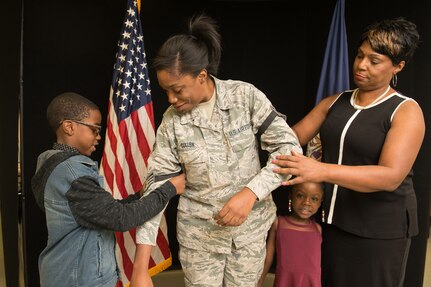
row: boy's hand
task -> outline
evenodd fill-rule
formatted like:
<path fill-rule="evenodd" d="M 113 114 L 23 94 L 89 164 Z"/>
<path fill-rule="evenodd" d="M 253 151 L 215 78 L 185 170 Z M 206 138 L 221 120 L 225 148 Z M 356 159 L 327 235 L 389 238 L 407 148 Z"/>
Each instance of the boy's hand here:
<path fill-rule="evenodd" d="M 175 187 L 176 189 L 176 193 L 179 195 L 184 193 L 185 187 L 185 174 L 183 173 L 179 175 L 174 177 L 169 180 Z"/>

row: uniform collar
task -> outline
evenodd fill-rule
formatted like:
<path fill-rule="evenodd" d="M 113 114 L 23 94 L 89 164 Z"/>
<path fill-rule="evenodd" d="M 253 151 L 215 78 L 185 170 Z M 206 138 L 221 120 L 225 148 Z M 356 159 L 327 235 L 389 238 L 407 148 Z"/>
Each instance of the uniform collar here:
<path fill-rule="evenodd" d="M 214 108 L 217 109 L 224 110 L 228 110 L 232 108 L 232 102 L 230 98 L 226 93 L 226 88 L 222 81 L 212 75 L 210 75 L 214 81 L 215 87 L 216 102 Z M 179 117 L 180 115 L 180 120 L 181 124 L 186 124 L 193 121 L 197 118 L 200 117 L 200 112 L 195 108 L 190 111 L 184 114 L 178 113 Z"/>

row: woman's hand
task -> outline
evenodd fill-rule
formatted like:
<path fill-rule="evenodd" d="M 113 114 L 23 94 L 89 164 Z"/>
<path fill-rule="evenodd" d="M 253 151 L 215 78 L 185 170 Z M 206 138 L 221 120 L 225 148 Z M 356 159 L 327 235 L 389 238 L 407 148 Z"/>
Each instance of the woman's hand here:
<path fill-rule="evenodd" d="M 277 158 L 271 162 L 279 166 L 280 167 L 273 170 L 276 173 L 281 174 L 292 175 L 292 178 L 290 180 L 282 182 L 282 185 L 292 185 L 301 183 L 306 182 L 321 182 L 323 178 L 322 173 L 323 175 L 325 164 L 303 155 L 297 152 L 292 150 L 292 155 L 282 155 L 275 157 Z"/>
<path fill-rule="evenodd" d="M 229 199 L 219 213 L 215 216 L 215 220 L 217 220 L 217 223 L 223 226 L 238 226 L 242 224 L 247 218 L 257 199 L 256 195 L 249 188 L 245 187 L 240 191 Z"/>

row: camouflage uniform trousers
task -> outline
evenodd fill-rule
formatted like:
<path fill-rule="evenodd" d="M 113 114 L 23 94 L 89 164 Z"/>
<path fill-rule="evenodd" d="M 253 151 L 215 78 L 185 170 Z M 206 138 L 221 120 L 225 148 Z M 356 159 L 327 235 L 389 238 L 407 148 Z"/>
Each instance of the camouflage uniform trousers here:
<path fill-rule="evenodd" d="M 179 249 L 179 257 L 185 277 L 185 286 L 218 287 L 229 287 L 233 286 L 250 287 L 255 287 L 261 275 L 263 269 L 266 252 L 266 237 L 261 237 L 260 239 L 252 242 L 243 247 L 237 249 L 232 243 L 231 254 L 216 253 L 204 250 L 199 250 L 191 249 L 181 245 Z"/>

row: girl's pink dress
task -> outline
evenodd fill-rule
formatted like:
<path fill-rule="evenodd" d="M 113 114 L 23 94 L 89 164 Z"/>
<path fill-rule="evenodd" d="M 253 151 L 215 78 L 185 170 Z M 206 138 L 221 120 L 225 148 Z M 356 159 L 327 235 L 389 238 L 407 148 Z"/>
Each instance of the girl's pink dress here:
<path fill-rule="evenodd" d="M 322 237 L 317 227 L 317 223 L 310 220 L 309 224 L 303 225 L 294 223 L 286 216 L 278 216 L 278 223 L 276 245 L 276 254 L 277 260 L 274 287 L 321 287 L 321 249 Z"/>

